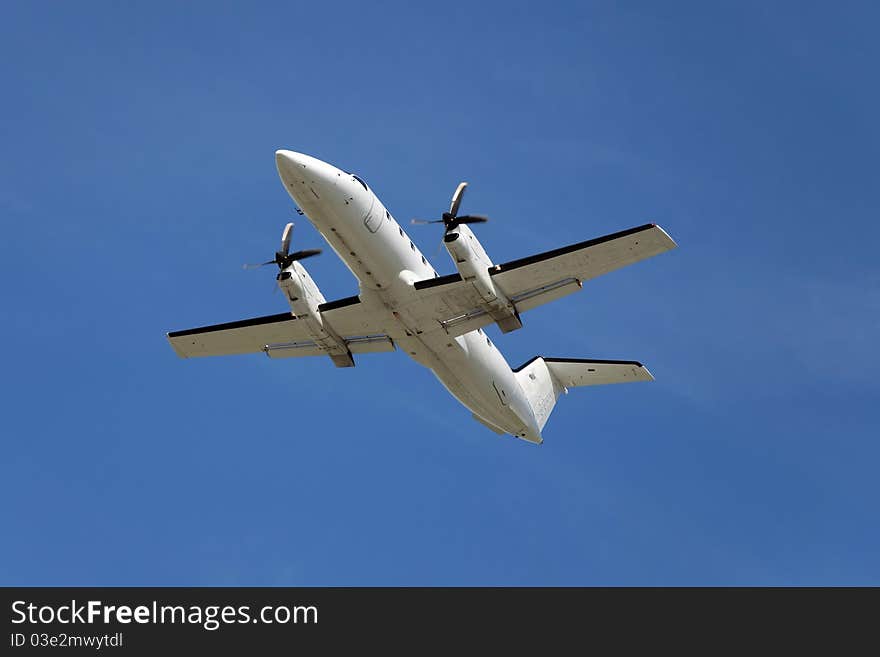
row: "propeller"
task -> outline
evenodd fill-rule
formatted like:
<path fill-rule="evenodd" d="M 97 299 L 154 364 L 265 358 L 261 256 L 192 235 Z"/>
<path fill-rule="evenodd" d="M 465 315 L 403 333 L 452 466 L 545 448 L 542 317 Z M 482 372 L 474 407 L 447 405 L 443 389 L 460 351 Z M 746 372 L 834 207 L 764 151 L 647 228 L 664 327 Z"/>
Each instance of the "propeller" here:
<path fill-rule="evenodd" d="M 292 232 L 294 225 L 292 222 L 286 225 L 282 234 L 281 249 L 275 253 L 275 258 L 262 263 L 254 264 L 244 264 L 243 269 L 253 269 L 272 264 L 277 264 L 280 270 L 286 269 L 295 261 L 301 260 L 321 253 L 322 249 L 313 249 L 301 250 L 290 253 L 289 250 Z"/>
<path fill-rule="evenodd" d="M 462 224 L 484 223 L 488 221 L 488 217 L 481 215 L 465 215 L 459 216 L 458 212 L 464 192 L 468 184 L 467 182 L 461 182 L 456 189 L 453 195 L 449 211 L 443 213 L 441 218 L 434 220 L 412 219 L 411 224 L 418 225 L 436 224 L 441 223 L 445 225 L 445 231 L 447 233 Z"/>

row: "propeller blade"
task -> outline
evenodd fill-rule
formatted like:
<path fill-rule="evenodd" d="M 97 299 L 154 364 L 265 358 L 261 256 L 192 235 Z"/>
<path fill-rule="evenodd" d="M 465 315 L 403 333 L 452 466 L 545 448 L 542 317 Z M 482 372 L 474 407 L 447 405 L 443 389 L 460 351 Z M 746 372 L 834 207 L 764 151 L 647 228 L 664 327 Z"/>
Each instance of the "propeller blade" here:
<path fill-rule="evenodd" d="M 310 257 L 320 254 L 323 251 L 320 249 L 311 249 L 307 250 L 303 250 L 297 251 L 287 256 L 286 260 L 288 260 L 291 262 L 304 259 Z"/>
<path fill-rule="evenodd" d="M 461 224 L 484 223 L 490 219 L 486 216 L 482 215 L 463 215 L 465 216 L 458 217 L 454 220 L 456 224 Z"/>
<path fill-rule="evenodd" d="M 276 260 L 271 260 L 266 262 L 254 264 L 244 264 L 243 267 L 244 270 L 254 269 L 271 264 L 275 264 Z"/>
<path fill-rule="evenodd" d="M 412 219 L 410 224 L 417 225 L 424 225 L 440 223 L 444 223 L 444 220 L 441 219 L 437 220 Z"/>
<path fill-rule="evenodd" d="M 281 248 L 280 252 L 286 256 L 289 252 L 291 237 L 294 224 L 291 222 L 285 225 L 285 227 L 283 231 L 281 244 Z"/>
<path fill-rule="evenodd" d="M 466 188 L 468 184 L 467 182 L 461 182 L 458 186 L 453 195 L 450 207 L 449 213 L 454 217 L 457 213 L 461 203 L 462 197 Z"/>
<path fill-rule="evenodd" d="M 322 249 L 314 249 L 300 250 L 293 253 L 289 253 L 292 232 L 295 225 L 291 222 L 285 225 L 282 235 L 281 249 L 275 253 L 274 259 L 258 264 L 244 264 L 243 269 L 253 269 L 272 264 L 277 265 L 280 270 L 284 270 L 291 266 L 293 262 L 317 255 L 321 253 Z"/>

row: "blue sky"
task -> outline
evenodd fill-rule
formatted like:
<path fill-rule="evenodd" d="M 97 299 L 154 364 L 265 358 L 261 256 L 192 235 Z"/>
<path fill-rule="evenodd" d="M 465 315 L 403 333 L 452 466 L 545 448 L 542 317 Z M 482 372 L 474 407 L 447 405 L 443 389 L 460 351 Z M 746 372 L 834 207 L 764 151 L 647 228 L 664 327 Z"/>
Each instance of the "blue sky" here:
<path fill-rule="evenodd" d="M 39 585 L 529 585 L 880 584 L 878 400 L 878 160 L 880 155 L 877 10 L 872 3 L 331 3 L 56 4 L 7 2 L 0 31 L 2 145 L 0 194 L 3 323 L 0 583 Z M 275 362 L 260 356 L 183 361 L 173 355 L 165 331 L 284 311 L 270 271 L 242 272 L 241 263 L 269 258 L 294 208 L 278 179 L 272 154 L 278 147 L 300 150 L 362 175 L 398 219 L 437 214 L 460 179 L 471 181 L 464 208 L 493 217 L 478 233 L 493 259 L 500 262 L 649 222 L 664 225 L 680 249 L 590 282 L 581 293 L 525 315 L 525 330 L 492 337 L 514 367 L 534 355 L 638 359 L 653 371 L 656 383 L 573 390 L 550 417 L 542 447 L 496 436 L 474 423 L 432 376 L 402 354 L 361 356 L 354 370 L 337 370 L 325 358 Z M 357 282 L 329 250 L 307 266 L 328 299 L 352 295 Z M 326 247 L 314 228 L 299 219 L 293 248 Z M 440 235 L 426 227 L 409 231 L 426 254 L 433 254 Z M 454 270 L 445 253 L 433 261 L 441 275 Z"/>

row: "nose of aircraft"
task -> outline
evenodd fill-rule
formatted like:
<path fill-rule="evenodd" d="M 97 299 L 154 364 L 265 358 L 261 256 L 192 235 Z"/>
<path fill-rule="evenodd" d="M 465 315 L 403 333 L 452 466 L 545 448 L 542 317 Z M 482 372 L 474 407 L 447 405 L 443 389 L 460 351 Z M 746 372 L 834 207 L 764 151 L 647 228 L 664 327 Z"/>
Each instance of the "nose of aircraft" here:
<path fill-rule="evenodd" d="M 278 172 L 288 191 L 301 206 L 318 201 L 324 196 L 332 193 L 336 186 L 340 172 L 330 165 L 317 159 L 304 154 L 288 150 L 279 150 L 275 153 Z"/>
<path fill-rule="evenodd" d="M 304 169 L 308 167 L 308 160 L 313 159 L 303 154 L 288 150 L 281 149 L 275 152 L 276 162 L 279 172 L 292 172 L 299 168 Z"/>

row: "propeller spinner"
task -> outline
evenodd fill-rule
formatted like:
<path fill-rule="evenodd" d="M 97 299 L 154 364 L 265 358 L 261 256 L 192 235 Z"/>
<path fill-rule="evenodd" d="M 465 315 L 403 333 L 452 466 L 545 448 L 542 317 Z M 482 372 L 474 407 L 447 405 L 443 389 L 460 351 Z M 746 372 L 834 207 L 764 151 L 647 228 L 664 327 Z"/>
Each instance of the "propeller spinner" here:
<path fill-rule="evenodd" d="M 281 249 L 275 253 L 274 259 L 262 263 L 254 264 L 246 264 L 242 267 L 246 269 L 251 269 L 273 264 L 277 264 L 280 270 L 286 269 L 295 261 L 310 257 L 321 253 L 322 249 L 313 249 L 301 250 L 290 253 L 289 250 L 294 224 L 291 222 L 286 225 L 282 234 Z"/>

